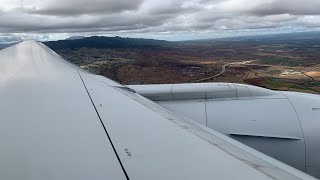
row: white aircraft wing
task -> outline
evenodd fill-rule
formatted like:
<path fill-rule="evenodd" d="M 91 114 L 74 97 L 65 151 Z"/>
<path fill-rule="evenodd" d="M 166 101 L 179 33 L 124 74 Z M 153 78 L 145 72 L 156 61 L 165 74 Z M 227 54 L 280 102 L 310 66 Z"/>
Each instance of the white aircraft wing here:
<path fill-rule="evenodd" d="M 68 63 L 44 45 L 34 41 L 27 41 L 0 51 L 0 179 L 9 180 L 44 180 L 48 179 L 71 180 L 98 180 L 102 179 L 115 180 L 121 179 L 144 180 L 166 180 L 171 179 L 176 180 L 243 179 L 314 179 L 308 175 L 256 151 L 240 143 L 188 119 L 183 118 L 169 112 L 125 87 L 108 79 L 88 73 Z"/>

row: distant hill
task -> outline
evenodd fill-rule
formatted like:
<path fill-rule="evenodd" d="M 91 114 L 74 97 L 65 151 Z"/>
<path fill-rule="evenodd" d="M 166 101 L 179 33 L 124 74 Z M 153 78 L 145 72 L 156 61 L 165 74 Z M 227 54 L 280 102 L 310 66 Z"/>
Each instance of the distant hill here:
<path fill-rule="evenodd" d="M 116 37 L 115 37 L 93 36 L 92 37 L 88 37 L 80 39 L 68 40 L 64 40 L 54 41 L 44 42 L 44 44 L 54 50 L 71 49 L 77 49 L 85 47 L 88 48 L 95 48 L 99 49 L 112 48 L 160 48 L 166 45 L 170 44 L 170 42 L 161 40 L 145 39 L 128 38 Z"/>
<path fill-rule="evenodd" d="M 66 39 L 67 40 L 74 40 L 81 39 L 85 38 L 85 36 L 73 36 Z"/>
<path fill-rule="evenodd" d="M 5 48 L 6 46 L 4 44 L 0 44 L 0 50 Z"/>
<path fill-rule="evenodd" d="M 7 44 L 11 44 L 19 42 L 23 40 L 21 37 L 17 36 L 1 36 L 0 39 L 0 44 L 4 45 Z"/>
<path fill-rule="evenodd" d="M 180 42 L 183 43 L 215 43 L 224 42 L 241 43 L 245 42 L 246 43 L 255 43 L 262 44 L 260 43 L 268 44 L 273 43 L 271 44 L 278 43 L 297 43 L 297 42 L 301 44 L 307 42 L 319 42 L 320 40 L 320 32 L 316 31 L 312 31 L 314 32 L 306 32 L 286 33 L 278 34 L 258 35 L 246 36 L 228 37 L 224 38 L 208 39 L 195 40 L 185 41 Z"/>
<path fill-rule="evenodd" d="M 17 43 L 8 43 L 10 44 L 6 43 L 8 44 L 0 44 L 0 50 L 6 48 L 15 44 Z"/>

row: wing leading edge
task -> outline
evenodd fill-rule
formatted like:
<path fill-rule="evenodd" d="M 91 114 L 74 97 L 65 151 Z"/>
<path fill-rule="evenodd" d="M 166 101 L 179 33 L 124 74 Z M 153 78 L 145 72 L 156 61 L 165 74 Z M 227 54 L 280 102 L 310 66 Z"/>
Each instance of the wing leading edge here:
<path fill-rule="evenodd" d="M 282 179 L 312 179 L 312 177 L 279 162 L 218 133 L 189 120 L 170 113 L 148 100 L 135 93 L 126 90 L 120 85 L 105 78 L 99 77 L 83 71 L 67 63 L 43 44 L 32 41 L 27 41 L 6 49 L 0 52 L 0 112 L 1 116 L 0 125 L 0 141 L 3 147 L 0 151 L 0 179 L 137 179 Z"/>

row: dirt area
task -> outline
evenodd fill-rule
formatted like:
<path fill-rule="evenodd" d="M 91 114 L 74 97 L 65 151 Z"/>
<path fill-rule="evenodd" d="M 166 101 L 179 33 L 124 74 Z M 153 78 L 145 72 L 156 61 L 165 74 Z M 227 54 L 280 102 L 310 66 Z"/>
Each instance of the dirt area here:
<path fill-rule="evenodd" d="M 283 41 L 264 39 L 258 42 L 254 40 L 205 42 L 188 42 L 173 44 L 160 48 L 112 48 L 98 49 L 94 48 L 64 49 L 56 52 L 65 58 L 87 70 L 97 74 L 102 75 L 124 84 L 158 84 L 173 83 L 216 82 L 245 83 L 276 90 L 284 90 L 314 93 L 320 94 L 320 48 L 314 44 L 320 44 L 320 39 L 316 41 L 304 42 L 287 40 Z"/>
<path fill-rule="evenodd" d="M 311 77 L 315 80 L 316 80 L 320 81 L 320 71 L 308 71 L 310 72 L 306 72 L 305 74 L 310 77 Z"/>

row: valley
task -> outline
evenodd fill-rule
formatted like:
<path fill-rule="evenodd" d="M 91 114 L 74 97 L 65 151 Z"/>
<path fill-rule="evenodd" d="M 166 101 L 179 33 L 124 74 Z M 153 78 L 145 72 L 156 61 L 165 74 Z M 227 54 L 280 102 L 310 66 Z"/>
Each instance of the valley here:
<path fill-rule="evenodd" d="M 58 42 L 46 42 L 46 44 L 67 60 L 78 65 L 84 69 L 97 74 L 105 76 L 123 84 L 153 84 L 176 83 L 207 82 L 219 82 L 242 83 L 250 84 L 277 90 L 306 92 L 320 94 L 320 33 L 314 32 L 304 33 L 256 36 L 178 42 L 123 38 L 118 37 L 105 39 L 97 37 L 72 40 L 67 40 Z"/>

